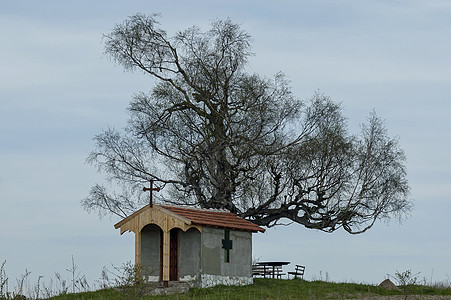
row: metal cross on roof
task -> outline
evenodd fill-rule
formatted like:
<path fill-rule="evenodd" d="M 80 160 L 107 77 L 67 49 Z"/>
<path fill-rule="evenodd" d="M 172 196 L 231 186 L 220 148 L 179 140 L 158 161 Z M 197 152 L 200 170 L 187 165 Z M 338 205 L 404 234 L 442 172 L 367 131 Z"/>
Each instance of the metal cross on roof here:
<path fill-rule="evenodd" d="M 150 186 L 149 188 L 145 187 L 143 189 L 144 192 L 149 191 L 150 191 L 150 195 L 149 204 L 151 208 L 153 205 L 153 201 L 152 197 L 153 191 L 159 192 L 160 190 L 160 188 L 159 187 L 153 188 L 153 184 L 154 180 L 150 180 Z"/>

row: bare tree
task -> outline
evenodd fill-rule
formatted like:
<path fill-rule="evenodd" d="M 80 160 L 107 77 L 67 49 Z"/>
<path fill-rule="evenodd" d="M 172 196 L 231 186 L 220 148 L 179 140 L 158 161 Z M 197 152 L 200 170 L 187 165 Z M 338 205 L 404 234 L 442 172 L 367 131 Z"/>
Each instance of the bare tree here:
<path fill-rule="evenodd" d="M 409 190 L 404 163 L 405 157 L 396 140 L 388 136 L 383 123 L 373 112 L 359 135 L 350 134 L 340 106 L 323 94 L 315 93 L 310 100 L 302 101 L 294 96 L 284 75 L 280 73 L 271 78 L 245 72 L 247 63 L 252 54 L 249 34 L 230 20 L 212 22 L 210 30 L 205 32 L 195 26 L 169 37 L 160 27 L 155 15 L 147 16 L 138 13 L 115 27 L 113 31 L 105 36 L 105 53 L 127 70 L 140 70 L 157 81 L 150 93 L 137 93 L 129 105 L 130 119 L 128 126 L 122 131 L 108 129 L 95 137 L 97 146 L 87 160 L 101 171 L 119 188 L 110 192 L 103 186 L 95 185 L 86 199 L 81 202 L 87 210 L 97 210 L 100 214 L 111 213 L 124 217 L 143 205 L 142 184 L 152 179 L 165 186 L 164 201 L 182 204 L 196 205 L 206 208 L 225 208 L 260 225 L 273 226 L 287 219 L 307 227 L 331 232 L 341 227 L 351 233 L 359 233 L 371 228 L 377 219 L 403 216 L 411 207 L 408 197 Z"/>

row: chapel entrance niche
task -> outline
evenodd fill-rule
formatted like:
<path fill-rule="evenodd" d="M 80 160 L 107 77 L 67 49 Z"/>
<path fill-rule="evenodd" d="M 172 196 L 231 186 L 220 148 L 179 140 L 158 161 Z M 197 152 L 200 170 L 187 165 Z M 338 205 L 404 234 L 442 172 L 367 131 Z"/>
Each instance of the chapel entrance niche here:
<path fill-rule="evenodd" d="M 161 267 L 162 255 L 162 243 L 163 231 L 158 225 L 154 224 L 148 224 L 142 228 L 140 233 L 141 239 L 141 258 L 140 263 L 143 268 L 143 271 L 153 278 L 156 282 L 158 280 L 161 281 L 162 279 Z"/>
<path fill-rule="evenodd" d="M 176 228 L 174 228 L 170 230 L 170 254 L 169 275 L 169 280 L 172 281 L 178 281 L 179 279 L 179 235 L 180 229 Z"/>

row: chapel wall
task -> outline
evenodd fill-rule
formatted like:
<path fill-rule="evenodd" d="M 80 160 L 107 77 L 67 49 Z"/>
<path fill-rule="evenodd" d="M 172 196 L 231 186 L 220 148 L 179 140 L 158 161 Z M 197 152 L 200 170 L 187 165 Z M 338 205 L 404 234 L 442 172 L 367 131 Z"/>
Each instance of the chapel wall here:
<path fill-rule="evenodd" d="M 222 241 L 224 238 L 224 229 L 209 227 L 203 227 L 202 231 L 201 268 L 202 274 L 229 276 L 252 277 L 251 269 L 252 261 L 252 233 L 239 231 L 230 230 L 230 239 L 232 240 L 233 246 L 232 250 L 230 250 L 230 262 L 225 262 L 225 252 L 222 246 Z"/>
<path fill-rule="evenodd" d="M 221 274 L 227 276 L 252 277 L 252 232 L 236 231 L 230 230 L 230 238 L 233 242 L 233 248 L 230 252 L 230 263 L 224 263 L 224 250 L 221 251 L 223 256 L 221 262 L 222 262 L 221 267 L 222 271 Z"/>
<path fill-rule="evenodd" d="M 201 233 L 195 228 L 191 228 L 184 232 L 180 231 L 179 236 L 179 277 L 181 281 L 190 281 L 195 279 L 198 274 L 200 270 L 201 237 Z"/>

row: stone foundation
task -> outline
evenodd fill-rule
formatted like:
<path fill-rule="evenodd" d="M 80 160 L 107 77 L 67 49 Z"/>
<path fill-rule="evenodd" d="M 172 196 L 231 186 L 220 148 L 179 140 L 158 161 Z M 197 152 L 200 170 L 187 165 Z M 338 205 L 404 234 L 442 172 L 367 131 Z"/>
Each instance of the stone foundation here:
<path fill-rule="evenodd" d="M 217 285 L 240 286 L 253 284 L 253 279 L 252 277 L 230 276 L 214 275 L 208 274 L 201 274 L 200 282 L 200 286 L 201 288 L 205 288 L 212 287 Z"/>
<path fill-rule="evenodd" d="M 198 274 L 194 276 L 186 276 L 182 278 L 178 282 L 169 282 L 173 285 L 178 284 L 184 284 L 190 287 L 209 288 L 217 285 L 238 286 L 248 285 L 253 284 L 253 277 L 235 276 L 228 276 L 205 274 Z M 159 276 L 149 276 L 148 281 L 154 283 L 159 281 Z"/>

